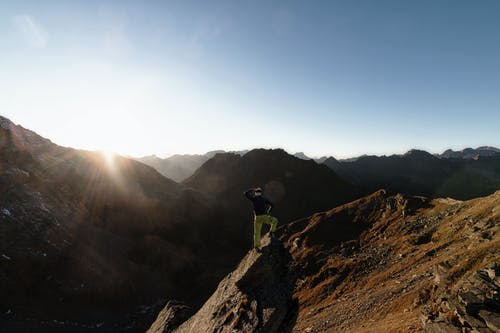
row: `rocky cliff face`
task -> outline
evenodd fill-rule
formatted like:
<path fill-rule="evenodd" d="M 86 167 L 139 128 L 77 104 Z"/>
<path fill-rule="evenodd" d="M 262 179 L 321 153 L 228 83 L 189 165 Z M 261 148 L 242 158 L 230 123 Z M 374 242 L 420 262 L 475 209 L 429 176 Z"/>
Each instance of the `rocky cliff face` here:
<path fill-rule="evenodd" d="M 261 251 L 252 250 L 245 256 L 236 269 L 225 277 L 220 283 L 214 293 L 202 307 L 199 311 L 177 328 L 172 329 L 179 320 L 179 315 L 169 317 L 163 313 L 171 312 L 171 307 L 167 306 L 148 332 L 174 332 L 179 333 L 202 332 L 277 332 L 284 328 L 285 320 L 293 311 L 292 295 L 294 286 L 293 275 L 289 271 L 290 255 L 280 241 L 264 239 L 264 244 L 269 244 Z"/>
<path fill-rule="evenodd" d="M 491 196 L 463 202 L 450 199 L 430 199 L 389 194 L 383 190 L 372 195 L 292 223 L 277 230 L 284 248 L 273 243 L 260 254 L 250 251 L 239 266 L 220 283 L 218 289 L 199 311 L 173 332 L 439 332 L 498 332 L 499 305 L 499 280 L 500 240 L 498 236 L 500 221 L 500 190 Z"/>
<path fill-rule="evenodd" d="M 153 324 L 148 331 L 148 333 L 172 333 L 175 329 L 189 318 L 191 314 L 191 308 L 187 306 L 181 302 L 175 301 L 169 301 L 165 306 L 158 316 L 156 320 Z"/>
<path fill-rule="evenodd" d="M 430 302 L 423 307 L 421 319 L 424 331 L 432 333 L 443 332 L 461 332 L 465 331 L 480 332 L 500 332 L 500 296 L 499 292 L 500 284 L 500 267 L 497 262 L 490 262 L 480 269 L 469 272 L 452 285 L 448 282 L 450 267 L 437 266 L 435 274 L 434 296 Z"/>

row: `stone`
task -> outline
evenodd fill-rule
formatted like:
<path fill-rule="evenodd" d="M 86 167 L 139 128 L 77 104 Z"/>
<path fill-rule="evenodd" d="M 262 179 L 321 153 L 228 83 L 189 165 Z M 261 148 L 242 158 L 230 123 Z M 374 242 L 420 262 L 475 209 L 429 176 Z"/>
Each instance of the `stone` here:
<path fill-rule="evenodd" d="M 467 326 L 467 325 L 474 328 L 482 328 L 486 327 L 486 324 L 481 320 L 469 315 L 465 314 L 466 315 L 459 315 L 458 318 L 462 325 Z"/>
<path fill-rule="evenodd" d="M 494 313 L 487 310 L 480 310 L 479 312 L 479 316 L 484 320 L 487 326 L 488 327 L 492 330 L 496 332 L 500 332 L 500 316 L 498 313 Z"/>
<path fill-rule="evenodd" d="M 480 308 L 483 301 L 479 298 L 473 293 L 469 291 L 462 293 L 458 294 L 458 297 L 460 301 L 465 307 L 466 312 L 470 314 L 476 314 L 477 312 Z"/>
<path fill-rule="evenodd" d="M 450 324 L 443 322 L 434 322 L 427 324 L 422 330 L 426 333 L 461 333 L 461 329 L 458 328 Z"/>
<path fill-rule="evenodd" d="M 176 328 L 189 318 L 191 313 L 191 309 L 183 303 L 171 300 L 173 301 L 169 301 L 160 313 L 155 321 L 147 332 L 148 333 L 171 333 Z"/>

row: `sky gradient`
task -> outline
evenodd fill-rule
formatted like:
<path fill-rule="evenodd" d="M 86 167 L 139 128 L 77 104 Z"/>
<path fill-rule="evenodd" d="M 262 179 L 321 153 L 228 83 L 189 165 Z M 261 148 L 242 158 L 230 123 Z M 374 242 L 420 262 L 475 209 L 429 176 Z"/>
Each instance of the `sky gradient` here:
<path fill-rule="evenodd" d="M 202 153 L 214 149 L 237 150 L 259 147 L 281 147 L 291 152 L 303 151 L 310 156 L 332 155 L 341 159 L 366 153 L 379 154 L 401 153 L 415 147 L 433 152 L 485 145 L 500 145 L 500 2 L 496 1 L 194 1 L 48 1 L 13 1 L 0 3 L 0 114 L 62 145 L 78 148 L 108 150 L 136 156 L 155 154 L 162 156 L 178 153 Z"/>

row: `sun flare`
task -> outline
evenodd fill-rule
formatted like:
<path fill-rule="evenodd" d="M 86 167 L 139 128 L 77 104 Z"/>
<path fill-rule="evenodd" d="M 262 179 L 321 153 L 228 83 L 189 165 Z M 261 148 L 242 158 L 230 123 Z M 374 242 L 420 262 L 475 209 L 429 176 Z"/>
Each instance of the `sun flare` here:
<path fill-rule="evenodd" d="M 114 152 L 106 150 L 101 150 L 100 153 L 101 153 L 106 164 L 109 168 L 113 168 L 116 155 Z"/>

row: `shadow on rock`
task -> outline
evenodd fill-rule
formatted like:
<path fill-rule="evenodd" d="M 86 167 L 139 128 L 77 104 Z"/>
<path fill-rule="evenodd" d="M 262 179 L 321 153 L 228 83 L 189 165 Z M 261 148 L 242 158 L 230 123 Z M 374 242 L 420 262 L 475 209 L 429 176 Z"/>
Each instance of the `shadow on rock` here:
<path fill-rule="evenodd" d="M 297 311 L 297 302 L 292 299 L 294 285 L 295 283 L 293 275 L 289 271 L 289 264 L 292 257 L 279 240 L 272 240 L 259 252 L 252 250 L 246 255 L 235 270 L 229 274 L 222 280 L 213 294 L 198 312 L 172 332 L 288 332 L 295 322 Z"/>

